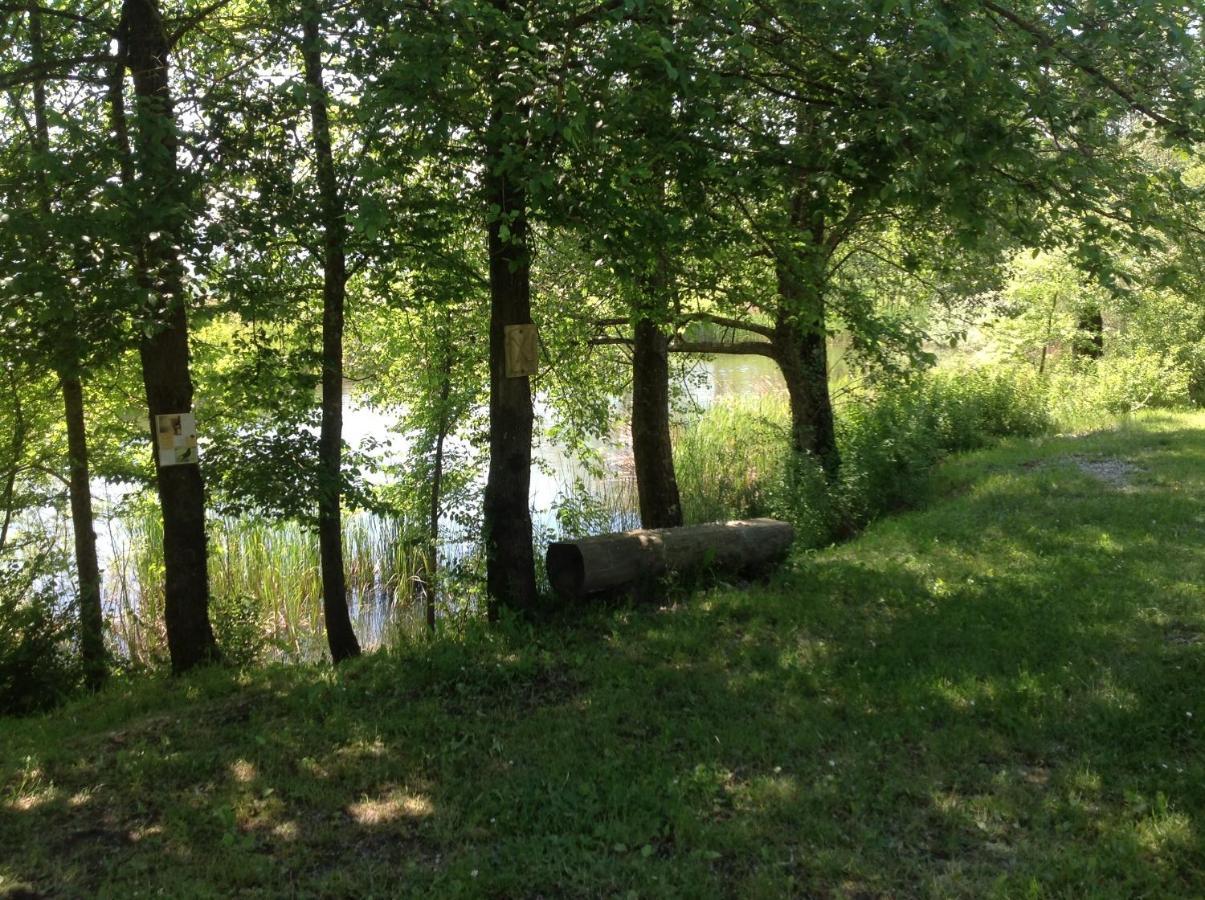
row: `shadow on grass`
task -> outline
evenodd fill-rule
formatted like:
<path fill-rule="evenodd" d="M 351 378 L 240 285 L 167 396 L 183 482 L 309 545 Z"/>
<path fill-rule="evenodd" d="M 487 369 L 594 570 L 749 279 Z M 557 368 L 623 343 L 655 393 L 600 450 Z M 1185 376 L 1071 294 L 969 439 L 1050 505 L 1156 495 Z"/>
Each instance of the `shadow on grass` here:
<path fill-rule="evenodd" d="M 1128 491 L 1111 488 L 1068 466 L 987 465 L 971 490 L 934 509 L 883 522 L 862 540 L 806 559 L 767 588 L 712 592 L 680 606 L 567 615 L 565 627 L 478 635 L 367 659 L 336 674 L 314 669 L 270 670 L 243 678 L 222 672 L 140 688 L 19 727 L 4 752 L 5 797 L 0 809 L 0 874 L 47 894 L 215 896 L 601 896 L 635 891 L 640 896 L 1195 895 L 1205 889 L 1199 811 L 1205 808 L 1205 774 L 1196 724 L 1205 665 L 1200 482 L 1181 484 L 1182 473 L 1205 471 L 1205 444 L 1199 431 L 1055 441 L 1043 455 L 1124 450 L 1145 467 Z"/>

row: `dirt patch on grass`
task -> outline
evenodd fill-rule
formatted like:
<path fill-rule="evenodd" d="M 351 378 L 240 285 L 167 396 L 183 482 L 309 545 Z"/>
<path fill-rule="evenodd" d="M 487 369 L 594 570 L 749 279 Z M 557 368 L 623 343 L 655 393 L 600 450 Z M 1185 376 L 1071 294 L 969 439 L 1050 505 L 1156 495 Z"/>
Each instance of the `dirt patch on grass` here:
<path fill-rule="evenodd" d="M 1081 472 L 1116 489 L 1123 490 L 1131 487 L 1134 476 L 1144 471 L 1138 466 L 1118 457 L 1090 457 L 1078 454 L 1072 454 L 1041 461 L 1028 461 L 1021 464 L 1022 469 L 1031 470 L 1062 466 L 1072 466 Z"/>

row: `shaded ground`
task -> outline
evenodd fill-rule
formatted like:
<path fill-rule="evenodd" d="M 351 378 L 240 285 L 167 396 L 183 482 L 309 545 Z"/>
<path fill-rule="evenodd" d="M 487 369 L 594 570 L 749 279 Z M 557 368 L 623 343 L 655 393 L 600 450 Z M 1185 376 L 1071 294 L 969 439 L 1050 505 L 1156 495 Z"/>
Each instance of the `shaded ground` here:
<path fill-rule="evenodd" d="M 445 641 L 363 661 L 339 673 L 303 668 L 129 683 L 41 720 L 0 722 L 0 894 L 133 897 L 598 896 L 778 897 L 1195 896 L 1205 895 L 1205 755 L 1201 741 L 1205 671 L 1205 416 L 1147 416 L 1117 431 L 1012 444 L 954 462 L 937 474 L 930 508 L 883 521 L 854 543 L 798 558 L 773 584 L 750 590 L 718 589 L 671 608 L 575 613 L 555 625 Z M 1125 482 L 1104 481 L 1080 462 L 1123 461 Z"/>

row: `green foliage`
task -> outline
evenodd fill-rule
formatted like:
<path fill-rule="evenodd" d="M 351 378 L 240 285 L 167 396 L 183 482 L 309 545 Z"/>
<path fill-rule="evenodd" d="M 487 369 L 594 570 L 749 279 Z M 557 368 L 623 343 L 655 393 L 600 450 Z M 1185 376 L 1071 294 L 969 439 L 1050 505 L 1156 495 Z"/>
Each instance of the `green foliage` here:
<path fill-rule="evenodd" d="M 1043 385 L 1033 373 L 1019 368 L 994 367 L 929 373 L 905 383 L 889 383 L 855 393 L 840 406 L 838 421 L 843 464 L 839 482 L 829 486 L 811 460 L 793 460 L 788 450 L 789 415 L 785 398 L 775 395 L 721 402 L 681 429 L 675 442 L 677 471 L 688 521 L 697 522 L 766 515 L 780 516 L 795 523 L 802 545 L 819 546 L 885 513 L 919 503 L 926 495 L 931 469 L 948 454 L 980 448 L 1003 437 L 1038 435 L 1052 426 Z"/>
<path fill-rule="evenodd" d="M 1047 431 L 1051 424 L 1042 387 L 1037 378 L 1027 371 L 998 368 L 981 368 L 962 371 L 938 371 L 904 385 L 883 385 L 866 397 L 847 404 L 838 422 L 844 462 L 839 490 L 841 510 L 847 524 L 858 525 L 889 511 L 914 505 L 925 496 L 930 471 L 945 455 L 975 449 L 1006 436 L 1033 436 Z"/>
<path fill-rule="evenodd" d="M 11 554 L 0 558 L 0 716 L 28 714 L 52 708 L 77 691 L 82 685 L 83 672 L 76 654 L 73 608 L 64 604 L 48 578 L 49 569 L 44 553 L 17 560 Z"/>
<path fill-rule="evenodd" d="M 784 397 L 776 393 L 758 396 L 727 399 L 712 406 L 688 424 L 677 429 L 674 442 L 675 465 L 682 497 L 684 516 L 688 523 L 719 521 L 730 518 L 770 515 L 779 504 L 781 488 L 785 481 L 789 439 L 789 415 Z"/>

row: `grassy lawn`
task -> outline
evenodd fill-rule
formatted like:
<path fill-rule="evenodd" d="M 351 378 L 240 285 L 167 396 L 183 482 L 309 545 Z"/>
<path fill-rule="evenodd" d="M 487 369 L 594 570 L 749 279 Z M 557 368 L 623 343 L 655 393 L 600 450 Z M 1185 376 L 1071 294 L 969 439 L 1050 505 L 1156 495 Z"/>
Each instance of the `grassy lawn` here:
<path fill-rule="evenodd" d="M 42 719 L 0 722 L 0 896 L 341 897 L 445 896 L 1200 897 L 1205 884 L 1205 415 L 1149 414 L 1111 431 L 1010 444 L 953 461 L 935 474 L 930 505 L 880 522 L 855 542 L 795 559 L 770 585 L 718 588 L 667 608 L 579 611 L 536 629 L 513 627 L 366 659 L 341 671 L 299 668 L 129 681 Z"/>

